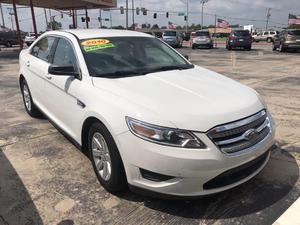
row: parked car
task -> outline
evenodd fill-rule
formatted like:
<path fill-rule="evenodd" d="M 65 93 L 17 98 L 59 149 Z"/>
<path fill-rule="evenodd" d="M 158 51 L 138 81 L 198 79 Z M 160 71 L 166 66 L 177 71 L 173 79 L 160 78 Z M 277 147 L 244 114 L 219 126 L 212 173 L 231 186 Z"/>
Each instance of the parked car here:
<path fill-rule="evenodd" d="M 226 47 L 228 50 L 232 50 L 234 48 L 243 48 L 250 51 L 252 47 L 252 38 L 250 32 L 247 30 L 234 30 L 236 31 L 232 31 L 226 42 Z"/>
<path fill-rule="evenodd" d="M 178 48 L 182 47 L 183 43 L 183 38 L 179 31 L 175 31 L 169 30 L 171 31 L 167 31 L 163 32 L 163 41 L 164 41 L 168 44 L 173 47 L 177 47 Z"/>
<path fill-rule="evenodd" d="M 36 39 L 35 33 L 31 32 L 29 33 L 25 36 L 25 37 L 24 41 L 28 47 L 33 43 Z"/>
<path fill-rule="evenodd" d="M 5 45 L 7 47 L 12 47 L 13 45 L 17 45 L 19 44 L 18 35 L 17 37 L 17 32 L 15 31 L 8 31 L 6 32 L 0 32 L 0 45 Z"/>
<path fill-rule="evenodd" d="M 300 49 L 300 29 L 288 29 L 283 31 L 278 35 L 276 35 L 274 40 L 273 47 L 273 51 L 277 50 L 279 48 L 280 51 L 282 52 L 286 51 L 290 49 Z"/>
<path fill-rule="evenodd" d="M 204 47 L 213 48 L 214 45 L 213 40 L 209 32 L 207 31 L 197 31 L 195 34 L 194 38 L 192 40 L 192 47 L 193 49 L 201 47 Z"/>
<path fill-rule="evenodd" d="M 270 113 L 260 95 L 254 90 L 226 77 L 191 63 L 179 53 L 164 42 L 152 36 L 140 32 L 113 30 L 90 30 L 52 31 L 44 34 L 29 47 L 20 53 L 20 76 L 19 80 L 25 108 L 29 115 L 36 116 L 41 112 L 51 121 L 77 146 L 86 153 L 90 159 L 98 179 L 105 189 L 112 193 L 121 191 L 128 186 L 135 191 L 145 191 L 182 197 L 192 197 L 216 193 L 232 188 L 249 180 L 259 173 L 266 165 L 270 157 L 270 148 L 273 144 L 275 130 Z"/>
<path fill-rule="evenodd" d="M 276 31 L 262 31 L 264 32 L 259 32 L 253 35 L 252 34 L 253 41 L 258 42 L 263 41 L 267 41 L 269 43 L 274 41 L 274 37 L 280 32 Z"/>

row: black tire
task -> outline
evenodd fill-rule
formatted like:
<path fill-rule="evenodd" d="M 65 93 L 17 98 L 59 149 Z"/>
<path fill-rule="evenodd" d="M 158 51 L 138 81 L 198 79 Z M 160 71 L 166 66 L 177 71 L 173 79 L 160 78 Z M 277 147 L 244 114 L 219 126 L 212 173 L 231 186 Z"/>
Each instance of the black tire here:
<path fill-rule="evenodd" d="M 252 49 L 252 47 L 250 46 L 246 48 L 247 51 L 251 51 Z"/>
<path fill-rule="evenodd" d="M 9 41 L 7 41 L 5 45 L 5 46 L 9 48 L 12 47 L 12 43 Z"/>
<path fill-rule="evenodd" d="M 232 49 L 232 48 L 229 44 L 227 48 L 230 52 Z"/>
<path fill-rule="evenodd" d="M 127 181 L 126 175 L 122 160 L 118 149 L 110 133 L 106 127 L 100 122 L 96 122 L 90 127 L 88 135 L 88 149 L 89 157 L 92 163 L 95 172 L 98 179 L 101 184 L 108 192 L 113 193 L 117 193 L 126 190 L 128 186 Z M 100 174 L 99 170 L 97 168 L 93 152 L 93 139 L 95 134 L 98 135 L 100 134 L 103 138 L 106 144 L 110 159 L 110 176 L 107 180 L 103 178 Z M 102 168 L 105 168 L 104 164 L 102 164 Z"/>
<path fill-rule="evenodd" d="M 272 51 L 276 51 L 277 49 L 277 48 L 274 42 L 273 43 Z"/>
<path fill-rule="evenodd" d="M 28 85 L 26 81 L 27 80 L 22 79 L 20 83 L 20 86 L 22 94 L 24 106 L 26 111 L 31 117 L 36 118 L 41 118 L 42 115 L 40 111 L 34 103 L 32 99 L 32 96 Z"/>
<path fill-rule="evenodd" d="M 267 43 L 271 43 L 272 42 L 272 38 L 267 38 Z"/>
<path fill-rule="evenodd" d="M 196 49 L 196 46 L 192 45 L 192 49 Z"/>

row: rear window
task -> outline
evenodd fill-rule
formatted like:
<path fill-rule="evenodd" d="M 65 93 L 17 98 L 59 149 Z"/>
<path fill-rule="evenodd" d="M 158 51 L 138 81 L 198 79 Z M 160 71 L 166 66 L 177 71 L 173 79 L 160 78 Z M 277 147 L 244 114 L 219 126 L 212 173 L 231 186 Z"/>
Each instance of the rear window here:
<path fill-rule="evenodd" d="M 194 35 L 199 36 L 210 36 L 210 33 L 208 32 L 196 32 L 196 34 Z"/>
<path fill-rule="evenodd" d="M 166 33 L 165 31 L 163 35 L 166 36 L 176 36 L 176 31 L 166 31 Z"/>
<path fill-rule="evenodd" d="M 300 30 L 294 30 L 292 31 L 288 31 L 288 34 L 291 35 L 295 35 L 300 36 Z"/>
<path fill-rule="evenodd" d="M 250 34 L 248 30 L 242 30 L 240 31 L 235 31 L 234 34 L 236 36 L 242 36 L 243 37 L 250 36 Z"/>

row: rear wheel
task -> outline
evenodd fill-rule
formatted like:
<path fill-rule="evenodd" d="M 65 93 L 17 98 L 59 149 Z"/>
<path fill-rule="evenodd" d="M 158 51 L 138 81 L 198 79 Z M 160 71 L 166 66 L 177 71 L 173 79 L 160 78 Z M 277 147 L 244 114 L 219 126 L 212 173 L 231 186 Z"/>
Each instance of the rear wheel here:
<path fill-rule="evenodd" d="M 21 82 L 21 88 L 23 99 L 24 105 L 27 112 L 31 117 L 38 118 L 42 115 L 41 114 L 39 110 L 36 106 L 32 100 L 31 92 L 30 91 L 27 82 L 23 79 Z"/>
<path fill-rule="evenodd" d="M 272 38 L 267 38 L 267 42 L 270 43 L 272 42 Z"/>
<path fill-rule="evenodd" d="M 89 154 L 94 170 L 99 181 L 104 188 L 111 193 L 116 193 L 125 190 L 127 186 L 127 181 L 125 172 L 121 158 L 117 147 L 111 135 L 105 126 L 102 123 L 98 122 L 92 125 L 89 131 L 88 138 L 88 146 Z"/>
<path fill-rule="evenodd" d="M 274 42 L 273 43 L 272 50 L 275 51 L 277 50 L 277 48 Z"/>

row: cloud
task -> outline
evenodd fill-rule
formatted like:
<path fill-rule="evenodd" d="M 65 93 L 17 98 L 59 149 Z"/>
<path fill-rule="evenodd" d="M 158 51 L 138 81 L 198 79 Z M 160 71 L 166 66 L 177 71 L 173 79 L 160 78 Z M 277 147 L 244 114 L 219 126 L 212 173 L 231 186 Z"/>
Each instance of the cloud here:
<path fill-rule="evenodd" d="M 214 17 L 215 13 L 219 17 L 227 19 L 232 24 L 238 24 L 242 25 L 249 24 L 253 24 L 259 28 L 264 28 L 265 24 L 267 8 L 272 8 L 271 13 L 271 19 L 270 26 L 278 27 L 287 25 L 288 14 L 291 13 L 296 14 L 300 14 L 300 0 L 290 0 L 286 1 L 278 0 L 209 0 L 204 7 L 205 16 L 204 17 L 204 21 L 205 25 L 214 24 Z M 160 0 L 135 0 L 135 7 L 144 7 L 150 10 L 148 16 L 139 15 L 134 17 L 137 23 L 148 23 L 153 24 L 157 23 L 161 26 L 166 25 L 170 21 L 183 26 L 185 23 L 184 18 L 177 15 L 177 12 L 186 12 L 186 0 L 168 0 L 164 1 Z M 190 15 L 189 19 L 190 23 L 201 24 L 201 9 L 200 0 L 189 0 L 190 11 Z M 30 9 L 18 9 L 21 28 L 26 31 L 32 31 L 32 24 L 30 18 Z M 39 30 L 44 30 L 46 26 L 45 18 L 43 9 L 37 8 L 35 10 Z M 119 10 L 112 11 L 113 25 L 121 25 L 125 26 L 125 15 L 121 15 Z M 99 23 L 97 19 L 99 15 L 99 10 L 89 10 L 89 14 L 92 19 L 91 27 L 98 27 Z M 62 22 L 65 29 L 72 23 L 72 18 L 66 16 L 62 19 L 57 15 L 56 20 Z M 10 17 L 8 14 L 9 9 L 6 9 L 12 5 L 3 4 L 6 24 L 10 25 Z M 118 0 L 118 7 L 125 6 L 125 0 Z M 109 12 L 103 12 L 103 18 L 109 18 Z M 80 21 L 80 15 L 78 19 L 80 27 L 84 27 L 85 24 Z M 153 20 L 153 13 L 158 12 L 158 18 Z M 129 24 L 132 24 L 132 15 L 130 12 L 129 17 Z M 165 12 L 170 11 L 170 17 L 166 19 Z M 111 22 L 105 22 L 104 20 L 103 24 L 109 26 Z M 78 14 L 84 14 L 84 11 L 78 11 Z M 53 15 L 58 14 L 57 12 L 53 11 Z M 128 7 L 132 7 L 130 3 Z"/>

